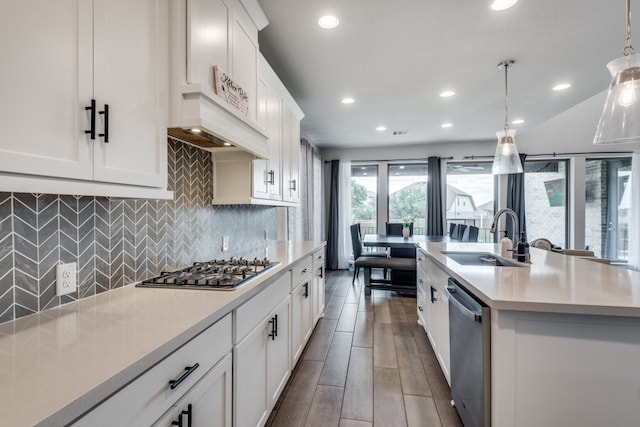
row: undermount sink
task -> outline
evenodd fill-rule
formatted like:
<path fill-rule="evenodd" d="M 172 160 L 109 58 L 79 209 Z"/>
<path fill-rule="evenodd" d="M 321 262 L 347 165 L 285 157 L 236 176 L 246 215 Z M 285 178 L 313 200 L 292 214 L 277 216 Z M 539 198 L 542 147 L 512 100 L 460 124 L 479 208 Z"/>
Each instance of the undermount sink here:
<path fill-rule="evenodd" d="M 488 252 L 478 252 L 456 251 L 443 251 L 442 254 L 443 254 L 457 263 L 461 265 L 496 267 L 522 267 L 522 264 L 499 257 L 492 253 Z"/>

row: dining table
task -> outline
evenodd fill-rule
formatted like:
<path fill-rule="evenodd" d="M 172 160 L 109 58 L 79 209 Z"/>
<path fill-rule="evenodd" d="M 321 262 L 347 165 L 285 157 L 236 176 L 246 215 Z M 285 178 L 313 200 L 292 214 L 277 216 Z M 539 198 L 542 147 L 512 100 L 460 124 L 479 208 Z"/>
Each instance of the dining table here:
<path fill-rule="evenodd" d="M 448 237 L 444 236 L 436 236 L 414 235 L 405 238 L 401 236 L 395 236 L 380 234 L 365 234 L 363 241 L 363 246 L 368 247 L 408 248 L 416 248 L 420 242 L 430 242 L 448 240 Z"/>

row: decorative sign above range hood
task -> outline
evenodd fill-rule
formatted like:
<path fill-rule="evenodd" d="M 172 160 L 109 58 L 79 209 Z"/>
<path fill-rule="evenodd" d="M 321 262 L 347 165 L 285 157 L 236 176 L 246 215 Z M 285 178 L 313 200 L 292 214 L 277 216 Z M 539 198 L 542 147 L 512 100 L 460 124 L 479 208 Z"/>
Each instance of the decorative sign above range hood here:
<path fill-rule="evenodd" d="M 249 98 L 247 92 L 240 86 L 233 81 L 230 76 L 229 76 L 216 65 L 213 65 L 213 71 L 215 84 L 216 94 L 221 97 L 231 106 L 238 110 L 243 116 L 247 117 L 249 108 Z"/>

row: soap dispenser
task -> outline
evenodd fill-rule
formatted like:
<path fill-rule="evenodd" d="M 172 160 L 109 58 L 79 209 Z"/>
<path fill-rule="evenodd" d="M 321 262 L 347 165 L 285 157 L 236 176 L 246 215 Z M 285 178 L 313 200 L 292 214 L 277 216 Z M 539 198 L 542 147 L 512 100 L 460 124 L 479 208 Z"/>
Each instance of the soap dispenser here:
<path fill-rule="evenodd" d="M 504 236 L 501 240 L 501 256 L 504 258 L 508 258 L 512 257 L 512 252 L 513 244 L 512 240 L 508 237 L 508 233 L 507 230 L 504 230 Z"/>
<path fill-rule="evenodd" d="M 525 234 L 524 232 L 520 234 L 520 239 L 517 245 L 517 260 L 520 262 L 527 262 L 529 259 L 529 244 L 526 240 Z"/>

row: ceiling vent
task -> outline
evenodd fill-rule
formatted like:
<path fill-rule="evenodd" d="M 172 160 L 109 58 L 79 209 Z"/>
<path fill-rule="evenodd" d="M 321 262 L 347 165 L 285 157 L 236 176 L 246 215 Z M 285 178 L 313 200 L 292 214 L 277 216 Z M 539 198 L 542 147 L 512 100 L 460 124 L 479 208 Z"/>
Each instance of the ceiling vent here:
<path fill-rule="evenodd" d="M 393 131 L 393 135 L 404 135 L 408 134 L 408 130 L 395 130 L 397 131 Z"/>

